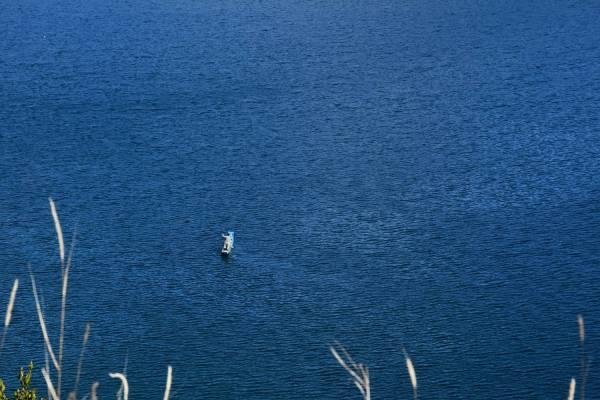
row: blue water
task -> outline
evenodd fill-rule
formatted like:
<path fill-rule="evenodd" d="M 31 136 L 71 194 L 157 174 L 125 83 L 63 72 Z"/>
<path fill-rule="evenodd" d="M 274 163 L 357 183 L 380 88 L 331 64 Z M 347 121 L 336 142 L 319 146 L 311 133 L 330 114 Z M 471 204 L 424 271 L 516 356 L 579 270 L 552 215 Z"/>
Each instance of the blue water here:
<path fill-rule="evenodd" d="M 67 390 L 72 387 L 85 322 L 93 323 L 79 392 L 83 396 L 98 379 L 101 398 L 112 398 L 119 385 L 106 374 L 127 368 L 132 399 L 161 398 L 167 365 L 174 365 L 174 399 L 356 399 L 360 396 L 327 349 L 337 339 L 371 370 L 373 399 L 411 398 L 412 393 L 401 349 L 405 348 L 414 361 L 422 399 L 565 398 L 570 377 L 580 378 L 576 314 L 585 316 L 589 357 L 600 358 L 600 23 L 597 1 L 341 1 L 190 1 L 22 0 L 0 4 L 0 299 L 7 298 L 14 277 L 22 280 L 2 359 L 0 373 L 13 386 L 16 367 L 31 360 L 43 366 L 43 348 L 27 275 L 29 262 L 42 290 L 52 339 L 57 343 L 60 265 L 47 197 L 55 198 L 68 242 L 77 230 L 69 293 L 65 361 Z M 588 398 L 600 398 L 600 364 L 592 363 L 586 390 Z M 220 258 L 221 232 L 236 231 L 236 248 L 230 260 Z"/>

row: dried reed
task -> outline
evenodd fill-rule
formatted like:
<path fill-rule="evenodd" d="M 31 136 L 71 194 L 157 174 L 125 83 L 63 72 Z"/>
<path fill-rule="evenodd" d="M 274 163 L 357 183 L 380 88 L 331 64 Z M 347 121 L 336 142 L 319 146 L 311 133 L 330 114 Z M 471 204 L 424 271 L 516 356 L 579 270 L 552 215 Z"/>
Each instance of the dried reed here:
<path fill-rule="evenodd" d="M 412 362 L 406 351 L 407 350 L 402 349 L 405 357 L 406 365 L 408 371 L 412 386 L 414 399 L 417 399 L 417 379 L 414 367 Z"/>
<path fill-rule="evenodd" d="M 60 322 L 59 347 L 59 356 L 58 360 L 61 367 L 57 372 L 57 393 L 60 399 L 61 395 L 62 369 L 64 342 L 64 332 L 66 312 L 66 305 L 69 275 L 75 242 L 76 232 L 73 236 L 68 257 L 67 262 L 62 271 L 61 307 Z M 53 217 L 56 212 L 56 209 L 54 209 Z M 61 233 L 61 237 L 60 242 L 62 239 L 62 230 Z"/>
<path fill-rule="evenodd" d="M 124 387 L 122 383 L 119 389 L 116 394 L 116 399 L 119 400 L 123 400 L 123 395 Z M 128 359 L 128 349 L 125 357 L 123 370 L 122 373 L 122 374 L 126 376 L 127 375 Z"/>
<path fill-rule="evenodd" d="M 90 396 L 91 400 L 97 400 L 97 389 L 99 385 L 99 382 L 94 382 L 92 385 L 91 389 L 91 393 Z"/>
<path fill-rule="evenodd" d="M 91 400 L 97 400 L 97 387 L 99 386 L 99 382 L 94 382 L 91 387 L 90 394 L 83 397 L 82 400 L 87 400 L 88 398 Z"/>
<path fill-rule="evenodd" d="M 44 368 L 43 367 L 41 371 L 44 378 L 49 392 L 53 400 L 57 400 L 59 399 L 53 384 L 49 376 L 48 371 Z"/>
<path fill-rule="evenodd" d="M 110 378 L 120 379 L 123 387 L 124 393 L 124 400 L 128 400 L 129 388 L 127 380 L 125 376 L 121 373 L 109 373 Z"/>
<path fill-rule="evenodd" d="M 6 336 L 8 328 L 10 324 L 12 318 L 12 314 L 19 284 L 19 280 L 15 279 L 10 295 L 6 313 L 4 327 L 2 337 L 0 343 L 0 352 L 2 351 Z"/>
<path fill-rule="evenodd" d="M 30 270 L 30 276 L 36 307 L 38 317 L 44 340 L 48 353 L 57 371 L 60 371 L 60 365 L 57 360 L 55 356 L 49 339 L 43 314 L 41 308 L 38 295 L 34 277 L 33 273 Z M 46 371 L 46 375 L 48 375 L 48 371 Z"/>
<path fill-rule="evenodd" d="M 90 396 L 91 400 L 97 400 L 97 389 L 99 385 L 99 382 L 94 382 L 91 388 L 91 394 Z"/>
<path fill-rule="evenodd" d="M 341 344 L 337 343 L 335 344 L 344 357 L 340 356 L 340 355 L 334 346 L 330 346 L 330 351 L 336 360 L 351 376 L 355 385 L 359 390 L 364 400 L 370 400 L 371 396 L 370 389 L 369 369 L 362 364 L 354 362 L 354 361 L 350 355 Z"/>
<path fill-rule="evenodd" d="M 164 395 L 163 400 L 168 400 L 169 398 L 170 391 L 172 382 L 172 368 L 169 364 L 167 371 L 167 377 Z"/>
<path fill-rule="evenodd" d="M 574 378 L 572 378 L 570 382 L 568 398 L 568 400 L 572 400 L 574 399 L 576 384 L 576 382 Z"/>
<path fill-rule="evenodd" d="M 587 356 L 585 346 L 585 325 L 583 316 L 578 313 L 577 318 L 579 335 L 580 353 L 580 399 L 583 400 L 585 399 L 585 389 L 589 367 L 588 357 Z"/>
<path fill-rule="evenodd" d="M 55 204 L 52 198 L 49 198 L 49 203 L 53 219 L 58 240 L 59 246 L 59 254 L 61 262 L 61 266 L 65 267 L 64 266 L 65 251 L 63 237 L 62 230 L 59 218 L 57 212 Z"/>
<path fill-rule="evenodd" d="M 90 323 L 87 323 L 83 337 L 83 340 L 79 358 L 75 382 L 75 386 L 73 390 L 75 397 L 77 396 L 78 388 L 80 380 L 84 354 L 86 347 L 90 334 L 91 327 Z"/>
<path fill-rule="evenodd" d="M 17 292 L 19 284 L 19 280 L 15 278 L 11 292 L 8 305 L 6 314 L 4 327 L 7 328 L 10 324 L 12 316 L 12 313 Z"/>
<path fill-rule="evenodd" d="M 51 378 L 49 373 L 50 369 L 49 364 L 49 359 L 48 352 L 46 348 L 44 348 L 44 353 L 45 367 L 46 371 L 48 371 L 49 378 Z M 47 396 L 48 398 L 52 397 L 50 395 L 49 388 L 48 390 Z"/>

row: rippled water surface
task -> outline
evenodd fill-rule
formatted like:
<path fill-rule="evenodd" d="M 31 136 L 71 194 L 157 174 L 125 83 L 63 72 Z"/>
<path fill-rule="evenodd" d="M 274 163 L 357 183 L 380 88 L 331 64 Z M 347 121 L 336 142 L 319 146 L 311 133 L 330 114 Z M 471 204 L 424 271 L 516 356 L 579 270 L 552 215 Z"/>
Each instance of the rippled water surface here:
<path fill-rule="evenodd" d="M 27 275 L 29 262 L 42 290 L 51 335 L 57 343 L 60 265 L 47 197 L 56 199 L 68 241 L 77 230 L 69 293 L 65 361 L 65 388 L 71 389 L 85 321 L 93 322 L 80 391 L 83 396 L 98 379 L 102 398 L 112 398 L 119 385 L 106 374 L 127 367 L 132 399 L 161 398 L 168 363 L 174 366 L 173 398 L 240 399 L 354 399 L 359 395 L 327 349 L 337 339 L 370 368 L 374 400 L 412 397 L 401 349 L 413 356 L 421 399 L 565 398 L 570 376 L 580 377 L 576 314 L 585 316 L 589 356 L 600 358 L 600 120 L 600 8 L 596 1 L 461 1 L 177 1 L 21 0 L 0 4 L 0 298 L 7 298 L 14 277 L 22 279 L 13 319 L 1 357 L 0 374 L 14 384 L 15 367 L 32 359 L 43 366 L 43 349 Z M 236 250 L 228 261 L 218 255 L 221 231 L 236 230 Z M 592 364 L 586 389 L 589 398 L 600 398 L 600 363 Z"/>

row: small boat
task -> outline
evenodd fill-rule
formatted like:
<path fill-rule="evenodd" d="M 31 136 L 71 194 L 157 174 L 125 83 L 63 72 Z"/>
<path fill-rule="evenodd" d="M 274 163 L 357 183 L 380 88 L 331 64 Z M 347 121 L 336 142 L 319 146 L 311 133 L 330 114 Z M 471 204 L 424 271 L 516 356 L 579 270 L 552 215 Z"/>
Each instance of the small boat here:
<path fill-rule="evenodd" d="M 231 252 L 233 250 L 234 240 L 234 231 L 230 231 L 226 234 L 221 234 L 224 239 L 223 248 L 222 246 L 221 255 L 224 256 L 228 256 Z"/>

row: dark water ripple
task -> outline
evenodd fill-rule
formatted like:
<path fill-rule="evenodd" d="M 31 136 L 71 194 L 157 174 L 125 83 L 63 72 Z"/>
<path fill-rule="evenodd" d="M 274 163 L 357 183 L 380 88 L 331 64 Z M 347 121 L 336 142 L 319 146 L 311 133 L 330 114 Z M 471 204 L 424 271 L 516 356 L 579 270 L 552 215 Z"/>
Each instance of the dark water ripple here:
<path fill-rule="evenodd" d="M 27 0 L 0 5 L 0 259 L 4 268 L 0 291 L 8 295 L 14 276 L 23 280 L 0 369 L 0 376 L 13 377 L 14 367 L 31 359 L 43 364 L 43 349 L 26 280 L 30 262 L 42 287 L 47 315 L 58 315 L 59 265 L 46 197 L 56 198 L 68 238 L 77 226 L 78 237 L 71 280 L 65 360 L 70 387 L 85 321 L 94 323 L 82 384 L 100 380 L 102 397 L 113 396 L 118 386 L 106 374 L 121 369 L 126 359 L 132 398 L 160 397 L 167 364 L 174 366 L 174 398 L 262 399 L 353 398 L 358 394 L 326 349 L 338 339 L 371 369 L 374 398 L 411 397 L 401 349 L 411 353 L 419 377 L 421 398 L 564 398 L 569 378 L 579 374 L 576 313 L 586 316 L 589 354 L 600 355 L 599 338 L 600 193 L 599 132 L 600 80 L 599 9 L 594 2 L 390 2 L 277 2 L 211 1 L 113 2 L 66 0 L 40 3 Z M 220 232 L 236 229 L 236 254 L 226 262 L 217 255 Z M 592 366 L 587 387 L 588 398 L 598 397 L 598 369 Z M 56 338 L 57 319 L 50 318 L 49 329 Z"/>

